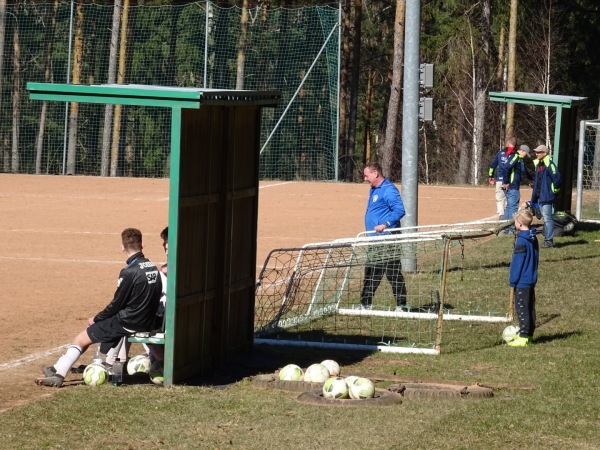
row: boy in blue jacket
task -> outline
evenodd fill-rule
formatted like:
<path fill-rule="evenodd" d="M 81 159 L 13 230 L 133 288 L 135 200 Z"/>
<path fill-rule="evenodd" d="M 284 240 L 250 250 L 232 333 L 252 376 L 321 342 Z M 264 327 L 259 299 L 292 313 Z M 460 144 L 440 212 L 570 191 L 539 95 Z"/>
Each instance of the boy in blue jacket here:
<path fill-rule="evenodd" d="M 539 247 L 535 227 L 529 229 L 534 217 L 529 210 L 519 210 L 515 216 L 515 225 L 517 232 L 512 261 L 510 266 L 509 285 L 514 288 L 515 308 L 519 322 L 520 329 L 517 337 L 506 345 L 513 347 L 525 347 L 531 342 L 535 328 L 536 315 L 535 304 L 535 287 L 537 280 L 539 257 Z"/>

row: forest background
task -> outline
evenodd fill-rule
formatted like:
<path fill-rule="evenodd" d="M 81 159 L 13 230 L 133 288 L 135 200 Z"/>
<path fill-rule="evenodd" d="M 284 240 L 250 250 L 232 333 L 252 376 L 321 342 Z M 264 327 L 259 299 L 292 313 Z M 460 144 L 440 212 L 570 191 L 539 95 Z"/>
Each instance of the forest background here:
<path fill-rule="evenodd" d="M 537 106 L 517 105 L 512 112 L 504 103 L 489 102 L 488 92 L 508 90 L 587 97 L 580 109 L 578 119 L 600 118 L 600 53 L 596 47 L 600 39 L 600 6 L 596 0 L 422 0 L 420 62 L 435 64 L 434 88 L 422 95 L 434 98 L 433 122 L 422 122 L 419 132 L 419 182 L 430 184 L 478 184 L 487 183 L 487 166 L 508 135 L 515 135 L 519 142 L 533 146 L 552 143 L 554 123 L 553 111 Z M 117 107 L 104 107 L 93 112 L 99 124 L 93 136 L 85 135 L 91 124 L 79 119 L 87 106 L 70 104 L 64 134 L 69 136 L 65 163 L 43 151 L 52 139 L 62 140 L 63 124 L 47 119 L 43 109 L 60 107 L 46 104 L 41 109 L 32 107 L 24 87 L 27 81 L 65 82 L 55 78 L 69 51 L 74 57 L 69 72 L 69 83 L 139 83 L 201 87 L 197 76 L 181 76 L 185 62 L 191 59 L 190 48 L 180 44 L 180 37 L 203 25 L 180 13 L 191 1 L 145 1 L 115 0 L 76 3 L 72 50 L 51 38 L 67 23 L 61 15 L 69 1 L 40 2 L 0 0 L 0 96 L 0 172 L 25 173 L 62 173 L 113 176 L 168 176 L 168 143 L 158 136 L 159 117 L 142 110 L 126 114 Z M 405 0 L 344 0 L 341 4 L 330 2 L 275 0 L 256 2 L 245 0 L 237 2 L 213 2 L 221 12 L 235 11 L 236 26 L 228 29 L 237 45 L 231 57 L 215 64 L 230 71 L 233 86 L 212 86 L 220 88 L 246 88 L 244 73 L 239 62 L 253 55 L 243 53 L 246 47 L 245 23 L 255 10 L 264 18 L 284 10 L 319 6 L 320 19 L 341 7 L 341 40 L 331 43 L 341 47 L 339 66 L 339 125 L 333 170 L 328 164 L 331 159 L 310 150 L 326 137 L 307 134 L 307 123 L 327 120 L 320 107 L 293 110 L 297 133 L 278 138 L 290 143 L 289 154 L 266 153 L 260 164 L 271 161 L 293 170 L 261 170 L 261 178 L 359 181 L 361 168 L 366 161 L 379 160 L 392 181 L 401 181 L 402 109 L 402 76 Z M 103 49 L 91 46 L 95 18 L 88 14 L 90 5 L 104 5 L 112 17 L 111 40 Z M 316 22 L 308 22 L 278 43 L 264 43 L 257 60 L 268 61 L 273 53 L 269 46 L 292 46 L 302 41 L 310 43 Z M 161 56 L 150 63 L 137 60 L 128 45 L 134 26 L 144 34 L 145 46 Z M 283 77 L 262 89 L 281 89 Z M 82 162 L 93 160 L 94 170 L 81 170 Z M 156 79 L 152 73 L 171 74 L 167 81 Z M 132 134 L 142 135 L 141 143 L 132 143 Z M 159 6 L 163 12 L 171 5 L 171 14 L 157 14 Z M 136 160 L 138 169 L 128 168 L 128 161 Z M 307 71 L 305 66 L 296 68 L 298 73 Z M 22 137 L 27 133 L 34 137 L 27 141 Z"/>

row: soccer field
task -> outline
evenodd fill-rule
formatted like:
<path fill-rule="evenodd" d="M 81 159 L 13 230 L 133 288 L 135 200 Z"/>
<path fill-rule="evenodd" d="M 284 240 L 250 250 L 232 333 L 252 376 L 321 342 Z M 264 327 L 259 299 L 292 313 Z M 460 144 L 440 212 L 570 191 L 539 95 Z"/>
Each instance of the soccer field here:
<path fill-rule="evenodd" d="M 4 280 L 0 305 L 0 322 L 4 337 L 0 342 L 0 396 L 3 409 L 34 388 L 33 394 L 41 392 L 31 382 L 42 364 L 53 360 L 93 315 L 110 301 L 116 287 L 116 278 L 124 262 L 120 247 L 120 232 L 127 227 L 139 227 L 144 235 L 144 253 L 157 263 L 165 261 L 159 234 L 167 220 L 169 181 L 165 179 L 138 179 L 17 175 L 1 174 L 0 179 L 0 229 L 5 239 L 0 254 Z M 363 217 L 369 190 L 368 184 L 273 182 L 260 184 L 257 254 L 257 272 L 262 265 L 270 250 L 354 236 L 363 230 Z M 495 210 L 493 188 L 421 186 L 419 190 L 419 225 L 489 219 Z M 10 378 L 9 384 L 1 381 L 6 377 Z M 81 362 L 88 362 L 85 354 Z"/>

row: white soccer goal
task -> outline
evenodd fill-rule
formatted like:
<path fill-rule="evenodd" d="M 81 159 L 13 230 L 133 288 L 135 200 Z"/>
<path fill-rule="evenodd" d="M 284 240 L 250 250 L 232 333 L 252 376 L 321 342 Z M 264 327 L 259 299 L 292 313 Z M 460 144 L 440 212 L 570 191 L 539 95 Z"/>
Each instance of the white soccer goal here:
<path fill-rule="evenodd" d="M 585 120 L 580 122 L 579 148 L 578 157 L 577 184 L 576 214 L 576 218 L 580 221 L 600 222 L 600 120 Z"/>
<path fill-rule="evenodd" d="M 442 321 L 453 320 L 460 323 L 479 322 L 508 322 L 511 318 L 507 289 L 507 267 L 510 262 L 512 248 L 505 238 L 497 238 L 498 231 L 512 222 L 478 222 L 420 227 L 410 229 L 392 230 L 392 234 L 372 236 L 366 235 L 324 243 L 307 244 L 303 247 L 272 250 L 257 280 L 255 311 L 255 341 L 281 344 L 347 348 L 352 347 L 389 352 L 438 354 L 442 343 Z M 402 274 L 403 289 L 393 290 L 385 275 L 375 292 L 368 310 L 361 303 L 373 267 L 385 267 L 399 270 Z M 400 298 L 407 303 L 403 308 L 396 308 Z"/>

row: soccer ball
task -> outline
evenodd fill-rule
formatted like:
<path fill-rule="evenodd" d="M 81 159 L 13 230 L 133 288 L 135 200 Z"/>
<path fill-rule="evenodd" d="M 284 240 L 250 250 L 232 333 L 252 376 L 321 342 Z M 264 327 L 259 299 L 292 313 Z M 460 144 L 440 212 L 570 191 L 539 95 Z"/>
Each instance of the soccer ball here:
<path fill-rule="evenodd" d="M 300 367 L 294 364 L 288 364 L 280 370 L 279 375 L 279 380 L 297 381 L 301 380 L 304 374 Z"/>
<path fill-rule="evenodd" d="M 107 371 L 103 365 L 99 364 L 89 364 L 85 369 L 83 373 L 83 379 L 85 384 L 91 386 L 98 386 L 103 384 L 108 381 L 109 375 Z"/>
<path fill-rule="evenodd" d="M 150 379 L 153 383 L 157 385 L 162 386 L 164 382 L 163 365 L 163 361 L 155 361 L 151 366 L 149 371 L 149 375 Z"/>
<path fill-rule="evenodd" d="M 349 389 L 350 389 L 351 385 L 358 379 L 360 378 L 358 377 L 353 375 L 345 378 L 346 383 Z"/>
<path fill-rule="evenodd" d="M 503 330 L 502 337 L 504 341 L 508 343 L 509 342 L 513 341 L 518 335 L 519 331 L 519 327 L 518 327 L 514 325 L 509 325 Z"/>
<path fill-rule="evenodd" d="M 304 375 L 304 381 L 308 382 L 312 382 L 321 383 L 325 382 L 330 376 L 329 370 L 324 365 L 320 364 L 313 364 L 308 367 Z"/>
<path fill-rule="evenodd" d="M 348 388 L 346 382 L 343 378 L 339 377 L 329 377 L 325 382 L 323 386 L 323 395 L 325 398 L 336 399 L 343 399 L 348 398 L 349 393 Z"/>
<path fill-rule="evenodd" d="M 366 378 L 358 378 L 351 384 L 349 388 L 349 392 L 350 398 L 355 399 L 360 399 L 373 398 L 375 391 L 375 387 L 372 381 Z"/>
<path fill-rule="evenodd" d="M 325 360 L 320 363 L 323 365 L 329 370 L 330 374 L 332 377 L 339 376 L 341 371 L 339 365 L 336 361 L 332 360 Z"/>
<path fill-rule="evenodd" d="M 127 366 L 127 372 L 129 375 L 133 375 L 137 373 L 149 373 L 151 368 L 151 363 L 150 359 L 147 355 L 141 354 L 142 355 L 137 355 L 133 357 L 128 361 Z"/>

